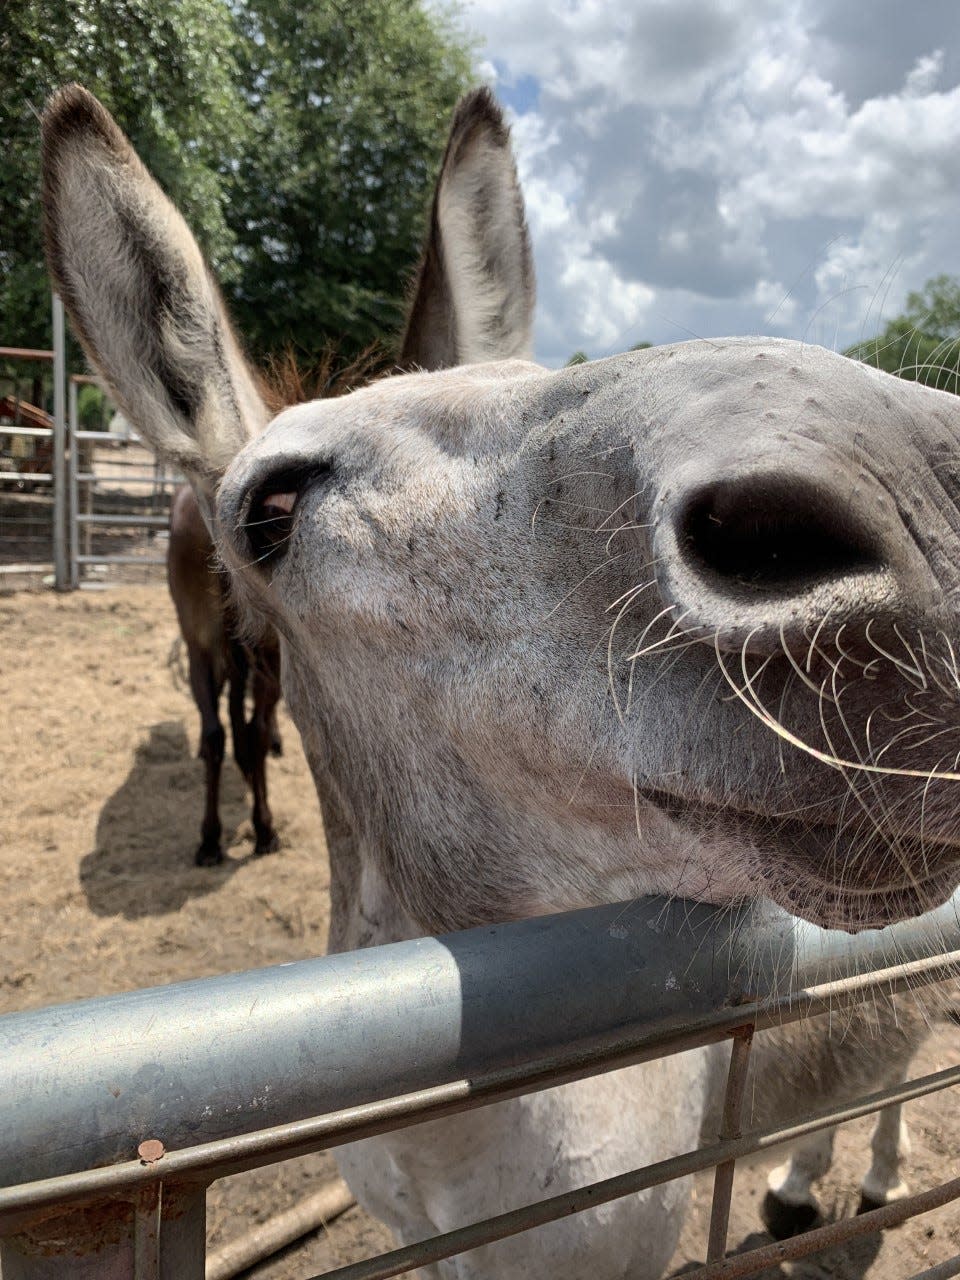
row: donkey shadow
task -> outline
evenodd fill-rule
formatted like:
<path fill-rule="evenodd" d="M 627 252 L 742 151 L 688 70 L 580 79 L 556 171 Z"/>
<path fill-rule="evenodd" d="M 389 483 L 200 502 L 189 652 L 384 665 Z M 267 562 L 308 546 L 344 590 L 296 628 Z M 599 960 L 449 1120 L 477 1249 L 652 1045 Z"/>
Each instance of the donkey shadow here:
<path fill-rule="evenodd" d="M 148 739 L 137 747 L 129 775 L 105 803 L 98 818 L 94 849 L 80 860 L 80 884 L 92 911 L 99 916 L 123 916 L 130 920 L 178 911 L 188 899 L 217 891 L 246 861 L 229 856 L 217 867 L 195 867 L 194 854 L 199 841 L 204 797 L 203 763 L 197 759 L 183 722 L 169 721 L 150 726 Z M 249 805 L 242 777 L 229 758 L 225 761 L 221 780 L 220 809 L 226 846 L 235 832 L 249 817 Z"/>

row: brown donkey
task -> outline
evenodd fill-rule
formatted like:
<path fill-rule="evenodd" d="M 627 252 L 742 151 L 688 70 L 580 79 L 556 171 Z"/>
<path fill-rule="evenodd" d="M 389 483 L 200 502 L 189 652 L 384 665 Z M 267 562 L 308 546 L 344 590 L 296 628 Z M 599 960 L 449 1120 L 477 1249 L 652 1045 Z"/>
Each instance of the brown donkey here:
<path fill-rule="evenodd" d="M 278 639 L 272 629 L 266 626 L 254 645 L 245 643 L 239 636 L 225 573 L 218 567 L 215 549 L 192 489 L 186 485 L 177 491 L 172 505 L 167 563 L 168 582 L 188 656 L 190 686 L 201 717 L 200 755 L 205 764 L 206 792 L 201 841 L 195 856 L 196 865 L 211 866 L 223 861 L 219 807 L 219 782 L 225 751 L 225 732 L 219 717 L 219 704 L 224 685 L 229 685 L 229 717 L 236 761 L 253 794 L 252 816 L 256 856 L 272 852 L 280 847 L 267 797 L 266 762 L 268 751 L 280 756 L 282 747 L 276 721 L 276 706 L 280 696 L 280 660 Z M 248 721 L 246 711 L 247 688 L 252 692 L 253 710 Z"/>

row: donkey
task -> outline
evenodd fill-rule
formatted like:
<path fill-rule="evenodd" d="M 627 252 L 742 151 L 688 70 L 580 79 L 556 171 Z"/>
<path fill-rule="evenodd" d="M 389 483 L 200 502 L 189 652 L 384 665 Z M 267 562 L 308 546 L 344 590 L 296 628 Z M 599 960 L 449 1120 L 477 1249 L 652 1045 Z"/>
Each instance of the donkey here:
<path fill-rule="evenodd" d="M 219 781 L 225 750 L 225 733 L 219 717 L 219 703 L 224 684 L 229 684 L 228 706 L 235 758 L 253 793 L 253 820 L 256 856 L 274 852 L 280 847 L 267 797 L 266 760 L 268 752 L 280 756 L 282 747 L 276 720 L 276 708 L 280 695 L 279 640 L 270 627 L 263 627 L 255 645 L 244 642 L 231 601 L 225 573 L 217 566 L 215 548 L 193 490 L 185 485 L 176 492 L 171 510 L 167 563 L 168 583 L 188 657 L 190 686 L 201 718 L 200 755 L 205 765 L 205 809 L 195 861 L 198 866 L 216 865 L 223 860 L 219 811 Z M 252 715 L 248 721 L 245 704 L 248 686 L 252 694 Z"/>
<path fill-rule="evenodd" d="M 825 350 L 776 339 L 728 339 L 645 350 L 555 372 L 529 362 L 533 267 L 506 127 L 485 91 L 460 104 L 443 163 L 400 363 L 425 370 L 386 379 L 338 400 L 303 403 L 268 420 L 196 243 L 106 111 L 75 86 L 55 95 L 44 114 L 43 191 L 48 265 L 84 346 L 127 414 L 190 479 L 242 607 L 279 633 L 284 692 L 303 741 L 323 812 L 331 865 L 331 948 L 341 950 L 658 892 L 724 905 L 763 896 L 821 926 L 860 930 L 916 915 L 943 901 L 960 882 L 956 756 L 960 743 L 960 627 L 953 600 L 960 585 L 960 404 L 949 395 L 884 375 Z M 337 1158 L 359 1200 L 407 1241 L 695 1146 L 714 1109 L 722 1051 L 712 1047 L 633 1067 L 341 1149 Z M 670 1261 L 689 1194 L 678 1182 L 478 1250 L 424 1272 L 431 1278 L 653 1280 Z M 899 1194 L 897 1141 L 886 1135 L 893 1161 L 873 1172 L 876 1197 Z M 784 1072 L 763 1075 L 761 1105 L 784 1113 Z M 895 1046 L 867 1068 L 882 1076 L 910 1053 Z M 780 1182 L 790 1204 L 815 1161 Z"/>

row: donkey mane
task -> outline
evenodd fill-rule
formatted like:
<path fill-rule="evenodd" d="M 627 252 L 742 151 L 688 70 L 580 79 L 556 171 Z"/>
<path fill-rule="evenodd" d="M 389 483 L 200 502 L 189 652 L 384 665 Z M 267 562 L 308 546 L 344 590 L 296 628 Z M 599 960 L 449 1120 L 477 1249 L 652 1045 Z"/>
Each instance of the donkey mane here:
<path fill-rule="evenodd" d="M 329 347 L 311 363 L 305 364 L 290 345 L 279 354 L 269 356 L 257 372 L 260 393 L 270 412 L 275 415 L 286 408 L 306 401 L 336 398 L 345 395 L 387 375 L 395 368 L 395 363 L 381 344 L 372 344 L 346 361 L 335 347 Z"/>

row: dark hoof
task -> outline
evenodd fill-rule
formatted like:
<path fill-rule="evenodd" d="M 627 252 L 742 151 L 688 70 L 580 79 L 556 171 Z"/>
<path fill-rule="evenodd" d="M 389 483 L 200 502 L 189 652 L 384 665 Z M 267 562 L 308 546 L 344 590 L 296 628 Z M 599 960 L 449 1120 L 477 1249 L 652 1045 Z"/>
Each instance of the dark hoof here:
<path fill-rule="evenodd" d="M 812 1204 L 790 1204 L 782 1200 L 772 1191 L 768 1190 L 761 1205 L 761 1216 L 768 1233 L 778 1240 L 788 1239 L 821 1224 L 821 1218 L 818 1208 Z"/>
<path fill-rule="evenodd" d="M 279 735 L 277 735 L 272 738 L 270 745 L 270 752 L 271 756 L 278 758 L 283 756 L 283 744 Z"/>
<path fill-rule="evenodd" d="M 223 861 L 224 857 L 222 849 L 218 846 L 212 846 L 201 844 L 196 853 L 195 858 L 195 865 L 207 867 L 218 865 Z"/>
<path fill-rule="evenodd" d="M 254 856 L 262 856 L 277 852 L 280 848 L 280 841 L 279 837 L 276 833 L 272 832 L 267 835 L 257 840 L 254 851 Z"/>

